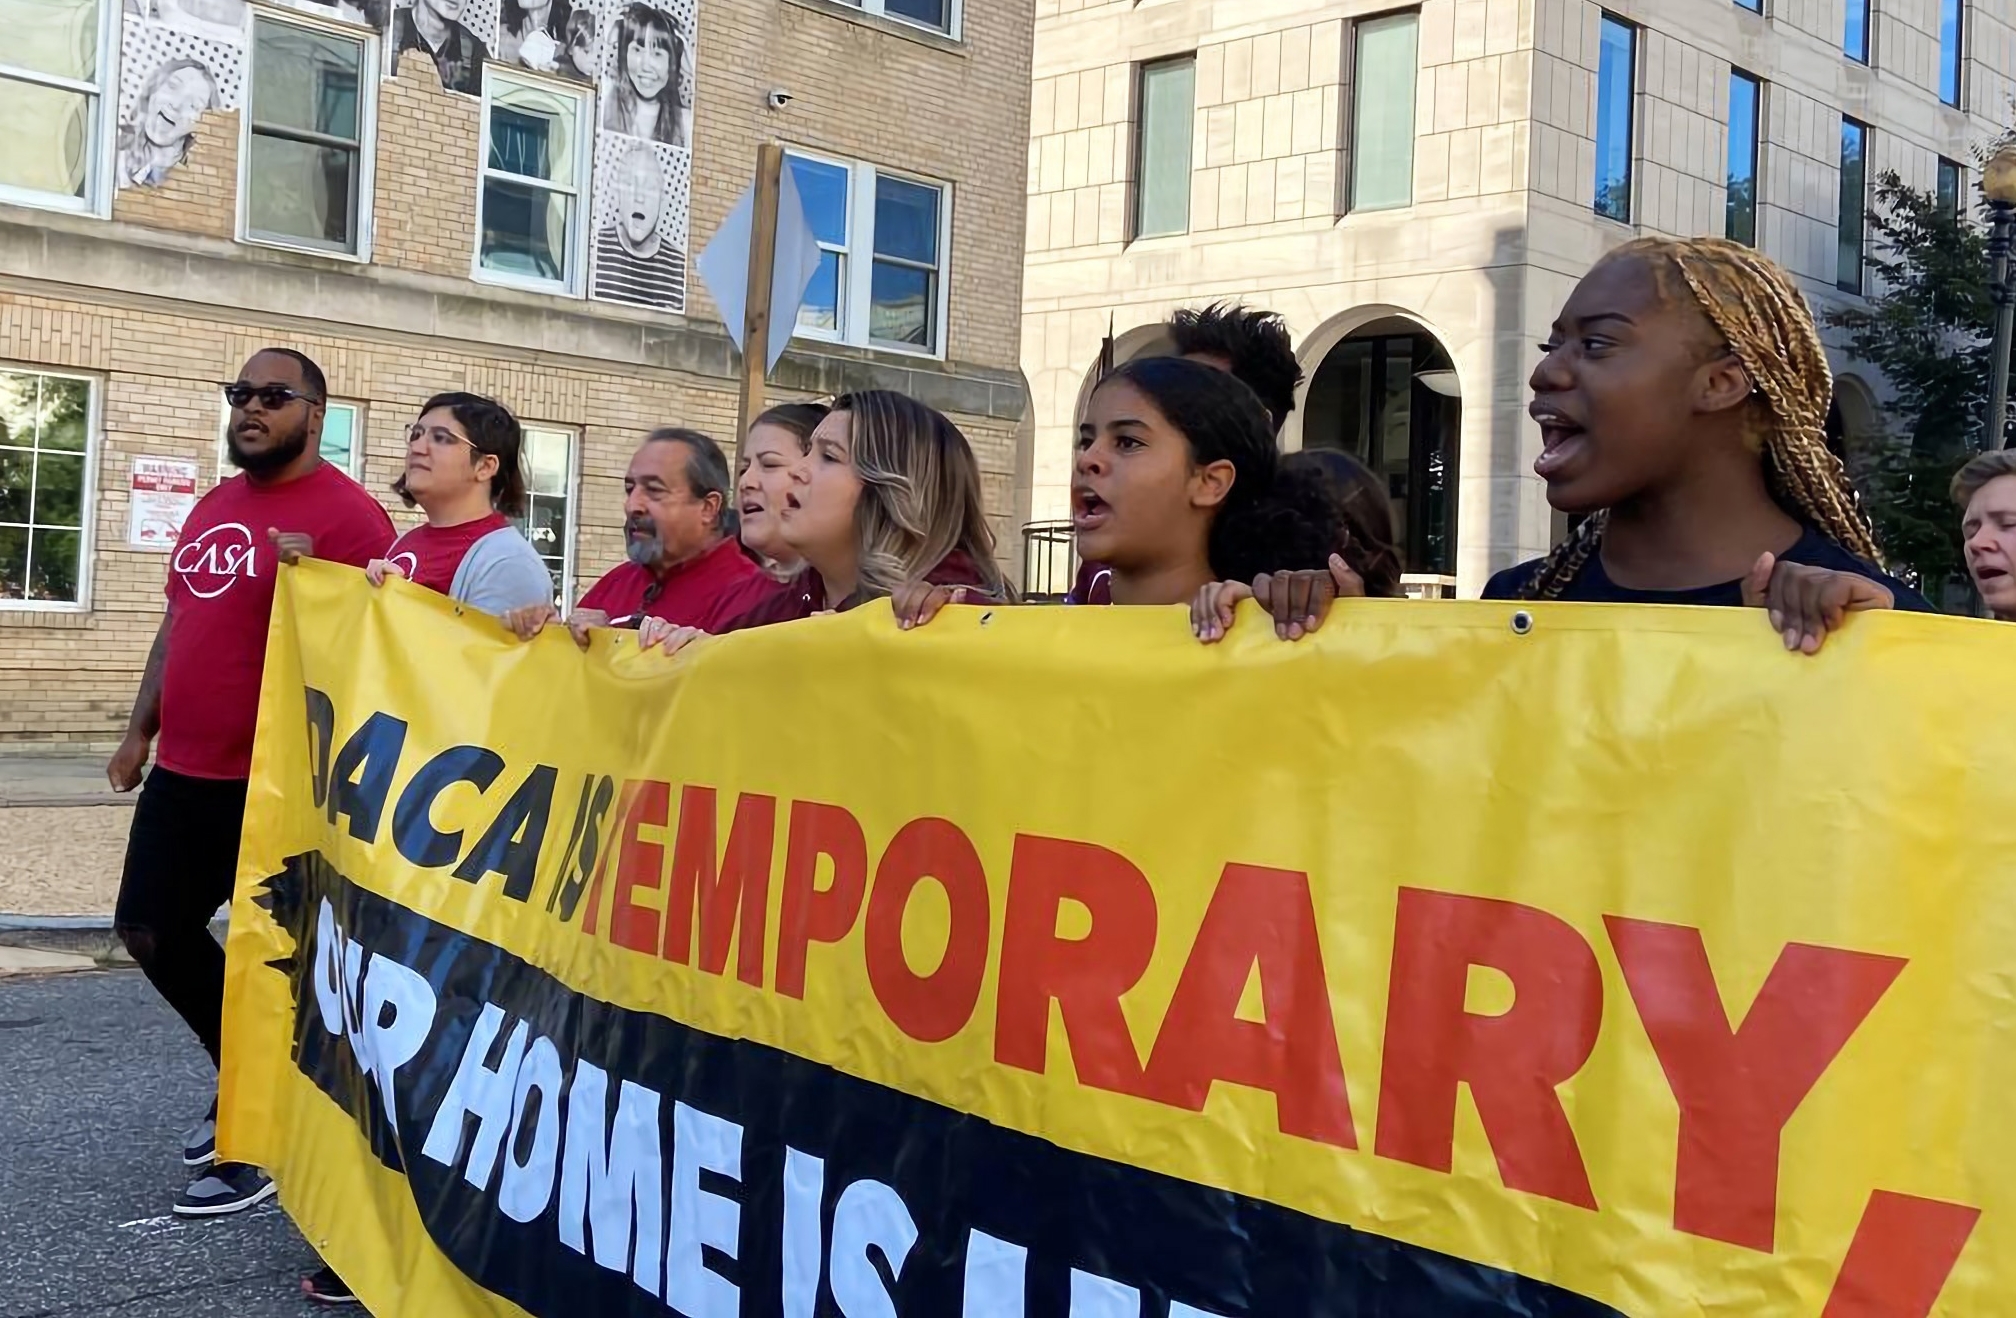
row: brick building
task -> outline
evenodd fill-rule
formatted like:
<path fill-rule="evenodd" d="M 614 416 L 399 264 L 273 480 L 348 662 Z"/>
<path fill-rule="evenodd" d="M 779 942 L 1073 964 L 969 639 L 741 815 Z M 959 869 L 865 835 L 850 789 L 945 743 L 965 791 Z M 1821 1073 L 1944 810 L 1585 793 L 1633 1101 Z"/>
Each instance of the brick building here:
<path fill-rule="evenodd" d="M 1866 208 L 1885 170 L 1958 206 L 1975 194 L 1974 151 L 2008 128 L 2016 84 L 2016 8 L 2007 0 L 1341 0 L 1230 4 L 1199 0 L 1040 0 L 1037 17 L 1023 354 L 1036 430 L 1033 516 L 1066 514 L 1074 424 L 1111 326 L 1119 359 L 1158 347 L 1158 324 L 1176 307 L 1232 297 L 1284 313 L 1308 379 L 1283 444 L 1350 450 L 1387 478 L 1410 570 L 1424 591 L 1476 594 L 1492 571 L 1545 551 L 1558 528 L 1530 466 L 1541 440 L 1525 413 L 1535 350 L 1577 279 L 1607 250 L 1637 234 L 1726 235 L 1754 244 L 1793 271 L 1820 311 L 1868 291 Z M 1837 350 L 1838 426 L 1852 438 L 1876 428 L 1882 380 Z"/>
<path fill-rule="evenodd" d="M 0 747 L 117 742 L 160 611 L 167 556 L 163 527 L 133 513 L 173 505 L 173 486 L 192 469 L 198 494 L 225 476 L 219 387 L 258 346 L 281 343 L 310 353 L 328 372 L 331 402 L 325 450 L 410 521 L 389 493 L 417 404 L 439 389 L 469 389 L 502 399 L 527 424 L 534 493 L 530 532 L 570 599 L 622 557 L 620 480 L 637 437 L 653 425 L 688 424 L 733 441 L 738 361 L 693 261 L 748 183 L 760 141 L 782 141 L 823 254 L 793 346 L 773 376 L 771 401 L 882 386 L 908 391 L 953 416 L 978 451 L 1006 562 L 1016 561 L 1028 479 L 1018 332 L 1033 0 L 962 6 L 959 0 L 564 0 L 424 0 L 386 12 L 383 0 L 46 0 L 21 9 L 0 0 L 11 43 L 0 60 L 0 551 Z M 633 173 L 659 189 L 636 209 L 653 224 L 634 266 L 659 281 L 645 306 L 611 274 Z M 489 57 L 453 62 L 458 24 Z M 395 49 L 446 21 L 448 41 Z"/>

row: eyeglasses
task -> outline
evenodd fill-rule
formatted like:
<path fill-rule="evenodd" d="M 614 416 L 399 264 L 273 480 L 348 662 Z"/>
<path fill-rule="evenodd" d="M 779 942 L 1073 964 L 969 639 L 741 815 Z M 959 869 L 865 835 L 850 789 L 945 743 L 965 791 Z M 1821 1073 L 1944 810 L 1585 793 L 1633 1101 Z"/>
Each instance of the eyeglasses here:
<path fill-rule="evenodd" d="M 287 387 L 275 385 L 254 386 L 241 383 L 223 383 L 220 387 L 228 404 L 235 409 L 243 409 L 255 396 L 265 410 L 276 410 L 298 400 L 314 405 L 323 401 Z"/>
<path fill-rule="evenodd" d="M 408 429 L 407 442 L 409 446 L 424 436 L 434 448 L 448 448 L 460 444 L 466 444 L 477 454 L 484 452 L 475 442 L 444 427 L 424 428 L 417 424 Z"/>

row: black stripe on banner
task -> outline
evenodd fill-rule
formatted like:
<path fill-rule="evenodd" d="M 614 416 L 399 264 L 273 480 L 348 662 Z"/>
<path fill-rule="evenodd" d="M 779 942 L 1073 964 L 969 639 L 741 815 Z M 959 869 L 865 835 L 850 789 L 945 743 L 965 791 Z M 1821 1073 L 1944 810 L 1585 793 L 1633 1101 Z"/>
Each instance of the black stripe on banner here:
<path fill-rule="evenodd" d="M 727 1039 L 591 999 L 503 950 L 440 925 L 350 882 L 317 854 L 293 859 L 260 899 L 296 940 L 297 955 L 275 964 L 294 984 L 296 1061 L 304 1074 L 353 1117 L 382 1164 L 405 1175 L 430 1238 L 469 1278 L 537 1315 L 681 1314 L 688 1318 L 1024 1318 L 1372 1318 L 1526 1315 L 1536 1318 L 1622 1318 L 1610 1307 L 1537 1281 L 1107 1159 L 1085 1156 L 754 1042 Z"/>

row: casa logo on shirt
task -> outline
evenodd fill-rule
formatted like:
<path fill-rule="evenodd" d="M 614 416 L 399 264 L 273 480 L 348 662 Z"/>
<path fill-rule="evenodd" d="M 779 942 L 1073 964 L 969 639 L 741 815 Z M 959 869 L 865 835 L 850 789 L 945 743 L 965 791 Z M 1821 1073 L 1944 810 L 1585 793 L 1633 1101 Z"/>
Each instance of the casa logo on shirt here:
<path fill-rule="evenodd" d="M 387 561 L 391 564 L 399 567 L 409 581 L 417 579 L 418 568 L 417 557 L 412 551 L 406 550 L 395 554 Z"/>
<path fill-rule="evenodd" d="M 172 562 L 173 569 L 193 595 L 203 600 L 222 596 L 240 577 L 256 578 L 256 544 L 250 528 L 234 522 L 216 525 L 178 544 Z"/>

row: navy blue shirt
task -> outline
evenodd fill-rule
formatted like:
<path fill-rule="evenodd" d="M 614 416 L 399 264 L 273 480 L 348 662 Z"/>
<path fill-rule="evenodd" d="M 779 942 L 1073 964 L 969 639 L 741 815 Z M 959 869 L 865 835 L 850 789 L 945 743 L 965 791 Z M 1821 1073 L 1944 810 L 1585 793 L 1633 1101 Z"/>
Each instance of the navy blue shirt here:
<path fill-rule="evenodd" d="M 1608 577 L 1602 565 L 1600 552 L 1592 553 L 1579 572 L 1556 598 L 1575 602 L 1636 603 L 1731 607 L 1742 607 L 1742 578 L 1706 587 L 1678 590 L 1642 590 L 1619 586 Z M 1808 526 L 1794 545 L 1779 557 L 1784 561 L 1858 575 L 1884 586 L 1893 594 L 1895 609 L 1919 612 L 1937 612 L 1921 594 Z M 1522 588 L 1537 575 L 1545 560 L 1534 559 L 1493 575 L 1482 594 L 1484 599 L 1507 600 L 1522 598 Z"/>

